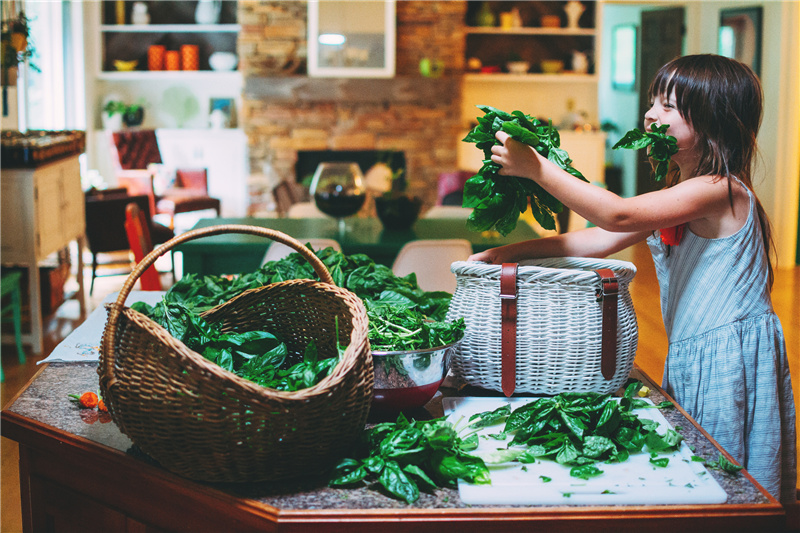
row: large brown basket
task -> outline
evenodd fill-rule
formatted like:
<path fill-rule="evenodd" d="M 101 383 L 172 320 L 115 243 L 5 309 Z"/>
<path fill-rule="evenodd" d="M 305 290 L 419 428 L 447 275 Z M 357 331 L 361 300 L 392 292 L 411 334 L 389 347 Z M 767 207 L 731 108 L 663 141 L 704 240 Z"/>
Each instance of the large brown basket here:
<path fill-rule="evenodd" d="M 300 242 L 280 232 L 251 226 L 221 225 L 183 233 L 158 247 L 138 264 L 126 281 L 115 303 L 108 305 L 109 316 L 103 336 L 98 374 L 102 396 L 115 423 L 139 448 L 169 470 L 192 479 L 213 482 L 274 481 L 319 476 L 347 454 L 365 425 L 373 393 L 373 368 L 367 330 L 368 322 L 362 301 L 350 291 L 335 286 L 325 265 Z M 123 305 L 139 276 L 164 253 L 184 241 L 225 233 L 243 233 L 260 235 L 290 246 L 308 260 L 322 281 L 292 280 L 252 289 L 202 314 L 206 319 L 228 331 L 262 329 L 278 335 L 298 362 L 310 340 L 315 341 L 321 357 L 336 356 L 337 321 L 339 342 L 347 346 L 342 359 L 329 376 L 313 387 L 295 392 L 283 392 L 265 388 L 233 374 L 191 350 L 146 316 Z"/>

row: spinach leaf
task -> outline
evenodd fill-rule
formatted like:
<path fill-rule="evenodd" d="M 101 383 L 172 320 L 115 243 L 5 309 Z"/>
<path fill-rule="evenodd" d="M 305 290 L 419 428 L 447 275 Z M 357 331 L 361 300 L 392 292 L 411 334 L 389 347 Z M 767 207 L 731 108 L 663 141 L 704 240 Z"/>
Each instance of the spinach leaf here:
<path fill-rule="evenodd" d="M 477 106 L 485 115 L 477 118 L 478 124 L 462 141 L 476 144 L 477 148 L 484 152 L 484 162 L 478 173 L 465 182 L 463 206 L 474 208 L 467 221 L 467 227 L 473 231 L 486 231 L 494 228 L 503 235 L 508 235 L 516 226 L 520 214 L 525 212 L 530 204 L 534 218 L 546 229 L 555 229 L 555 214 L 561 212 L 563 207 L 560 202 L 532 180 L 499 175 L 500 166 L 491 161 L 491 147 L 499 143 L 494 134 L 502 130 L 518 141 L 533 147 L 536 151 L 572 175 L 586 181 L 582 174 L 571 165 L 572 161 L 565 150 L 560 148 L 560 136 L 550 121 L 546 123 L 518 111 L 508 113 L 490 106 Z"/>
<path fill-rule="evenodd" d="M 420 488 L 430 491 L 442 486 L 454 486 L 459 478 L 473 483 L 490 484 L 489 472 L 484 461 L 480 458 L 466 453 L 465 448 L 472 446 L 461 439 L 450 422 L 442 418 L 424 421 L 410 421 L 401 413 L 394 423 L 387 422 L 375 425 L 362 433 L 359 443 L 353 451 L 354 457 L 344 459 L 334 468 L 329 482 L 329 486 L 342 487 L 375 482 L 392 497 L 411 503 L 418 499 Z"/>
<path fill-rule="evenodd" d="M 661 181 L 666 177 L 669 167 L 669 162 L 672 156 L 678 152 L 677 139 L 665 133 L 669 127 L 668 123 L 660 126 L 653 126 L 650 131 L 643 132 L 636 128 L 629 131 L 614 145 L 612 149 L 632 149 L 636 150 L 649 147 L 648 156 L 656 162 L 654 177 L 656 181 Z"/>

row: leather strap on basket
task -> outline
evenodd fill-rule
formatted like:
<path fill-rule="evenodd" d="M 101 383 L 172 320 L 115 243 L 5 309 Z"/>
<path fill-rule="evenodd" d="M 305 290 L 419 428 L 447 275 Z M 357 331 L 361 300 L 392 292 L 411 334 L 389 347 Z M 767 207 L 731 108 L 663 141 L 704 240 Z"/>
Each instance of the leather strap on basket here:
<path fill-rule="evenodd" d="M 501 387 L 504 394 L 509 397 L 514 393 L 516 380 L 516 354 L 517 322 L 517 288 L 516 283 L 518 264 L 514 263 L 504 263 L 501 267 L 500 289 L 502 326 L 501 335 Z"/>
<path fill-rule="evenodd" d="M 594 271 L 601 280 L 601 287 L 597 292 L 598 301 L 602 303 L 602 336 L 601 359 L 601 373 L 606 380 L 610 380 L 614 377 L 616 370 L 616 355 L 618 312 L 618 281 L 612 269 L 598 269 Z"/>

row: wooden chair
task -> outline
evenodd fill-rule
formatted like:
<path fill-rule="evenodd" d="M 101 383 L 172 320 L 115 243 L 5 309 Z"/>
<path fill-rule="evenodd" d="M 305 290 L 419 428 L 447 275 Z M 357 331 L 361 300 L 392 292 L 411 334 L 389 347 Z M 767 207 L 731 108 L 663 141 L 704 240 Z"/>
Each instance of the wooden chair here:
<path fill-rule="evenodd" d="M 150 212 L 156 214 L 167 214 L 170 218 L 170 229 L 174 229 L 174 218 L 176 214 L 194 211 L 213 209 L 219 217 L 221 210 L 221 200 L 208 196 L 207 169 L 177 169 L 174 183 L 161 194 L 156 194 L 153 172 L 148 168 L 152 164 L 161 165 L 162 161 L 154 130 L 129 130 L 112 132 L 111 153 L 118 184 L 125 186 L 131 194 L 147 194 L 150 199 Z"/>
<path fill-rule="evenodd" d="M 90 286 L 90 295 L 92 295 L 95 278 L 105 274 L 98 274 L 98 268 L 101 264 L 98 255 L 131 251 L 125 228 L 126 216 L 126 208 L 129 203 L 136 203 L 144 213 L 145 218 L 149 221 L 148 229 L 154 243 L 161 244 L 174 236 L 174 232 L 165 226 L 152 221 L 150 215 L 150 197 L 146 195 L 128 195 L 123 191 L 115 190 L 111 192 L 94 190 L 86 192 L 85 197 L 86 239 L 92 258 L 92 274 Z M 125 255 L 124 262 L 111 262 L 120 266 L 106 275 L 128 275 L 132 269 L 129 255 Z M 174 275 L 174 263 L 172 269 Z"/>
<path fill-rule="evenodd" d="M 136 263 L 141 262 L 147 254 L 153 250 L 153 245 L 148 226 L 148 220 L 144 213 L 136 203 L 129 203 L 126 207 L 126 213 L 125 228 L 130 247 L 133 253 Z M 139 278 L 139 282 L 142 290 L 149 291 L 161 291 L 163 288 L 158 271 L 156 270 L 155 265 L 150 265 Z"/>
<path fill-rule="evenodd" d="M 14 335 L 19 364 L 25 364 L 26 360 L 26 355 L 22 346 L 21 311 L 21 273 L 17 271 L 11 271 L 3 275 L 0 281 L 2 298 L 8 297 L 9 301 L 3 305 L 0 314 L 4 323 L 10 317 L 14 330 Z M 0 382 L 4 381 L 4 374 L 0 365 Z"/>
<path fill-rule="evenodd" d="M 442 291 L 454 293 L 456 286 L 456 279 L 450 268 L 452 263 L 456 261 L 465 261 L 472 253 L 471 243 L 465 239 L 421 239 L 406 243 L 401 249 L 392 265 L 392 270 L 395 275 L 403 277 L 411 273 L 416 273 L 418 286 L 425 291 Z"/>

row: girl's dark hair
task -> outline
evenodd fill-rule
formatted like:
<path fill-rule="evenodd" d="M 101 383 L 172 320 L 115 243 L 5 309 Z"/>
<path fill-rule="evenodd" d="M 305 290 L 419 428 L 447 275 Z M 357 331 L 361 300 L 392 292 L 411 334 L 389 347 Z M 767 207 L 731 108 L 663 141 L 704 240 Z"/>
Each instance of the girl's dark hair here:
<path fill-rule="evenodd" d="M 707 175 L 725 177 L 728 182 L 729 197 L 732 205 L 732 176 L 738 177 L 753 193 L 763 236 L 769 270 L 769 285 L 772 286 L 773 272 L 770 254 L 774 249 L 770 224 L 765 212 L 753 189 L 752 180 L 752 164 L 757 151 L 757 136 L 762 117 L 763 92 L 759 79 L 748 66 L 738 61 L 718 55 L 703 54 L 679 57 L 661 67 L 649 88 L 650 99 L 675 93 L 677 110 L 692 127 L 696 134 L 696 141 L 700 156 L 694 176 Z M 672 175 L 669 185 L 674 185 L 680 176 Z"/>

